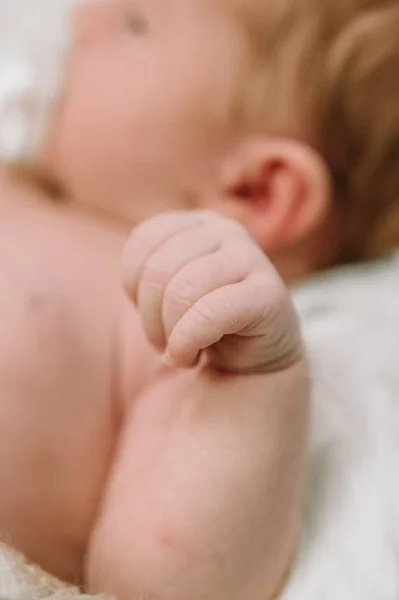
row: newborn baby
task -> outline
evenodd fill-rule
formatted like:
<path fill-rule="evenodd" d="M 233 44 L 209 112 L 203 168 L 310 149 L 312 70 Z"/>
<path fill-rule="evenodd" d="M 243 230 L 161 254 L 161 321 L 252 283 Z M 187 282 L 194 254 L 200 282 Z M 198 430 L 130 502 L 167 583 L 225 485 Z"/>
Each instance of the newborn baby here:
<path fill-rule="evenodd" d="M 296 550 L 307 449 L 308 375 L 296 318 L 281 278 L 290 283 L 337 262 L 374 256 L 397 243 L 398 168 L 391 158 L 398 129 L 398 96 L 393 75 L 397 67 L 398 9 L 392 2 L 379 0 L 365 8 L 360 0 L 336 2 L 329 10 L 309 0 L 275 6 L 260 2 L 115 0 L 78 5 L 71 13 L 71 46 L 63 59 L 63 49 L 55 43 L 55 64 L 35 71 L 42 76 L 14 86 L 9 106 L 19 107 L 0 122 L 4 169 L 1 186 L 3 269 L 1 383 L 0 487 L 7 492 L 0 500 L 1 527 L 6 538 L 33 561 L 65 579 L 124 598 L 263 600 L 274 597 L 283 585 Z M 384 100 L 387 117 L 376 126 L 373 115 Z M 55 40 L 37 36 L 47 53 Z M 61 89 L 55 73 L 65 72 Z"/>
<path fill-rule="evenodd" d="M 308 396 L 307 371 L 295 316 L 281 279 L 256 243 L 236 221 L 200 209 L 227 146 L 237 137 L 223 117 L 233 99 L 243 60 L 239 43 L 236 64 L 224 82 L 213 64 L 213 51 L 224 55 L 228 67 L 236 27 L 210 7 L 177 5 L 167 14 L 160 4 L 149 7 L 149 16 L 129 1 L 90 6 L 76 14 L 74 45 L 68 57 L 65 91 L 52 114 L 48 141 L 40 148 L 41 137 L 31 135 L 29 119 L 11 160 L 15 176 L 2 179 L 4 278 L 1 310 L 5 317 L 3 335 L 0 484 L 7 492 L 0 501 L 1 527 L 7 539 L 34 561 L 63 578 L 83 584 L 91 591 L 106 591 L 128 599 L 142 594 L 160 598 L 261 598 L 274 596 L 287 574 L 297 540 L 301 494 L 307 444 Z M 61 205 L 19 183 L 26 169 L 61 184 L 65 201 Z M 137 227 L 126 249 L 123 279 L 136 311 L 124 295 L 119 266 L 122 248 L 132 225 L 167 208 L 179 208 Z M 37 163 L 21 151 L 34 136 L 32 147 L 41 150 Z M 92 216 L 79 214 L 79 208 L 92 206 Z M 200 50 L 208 35 L 213 48 Z M 211 93 L 208 105 L 197 96 Z M 146 28 L 160 28 L 155 37 Z M 8 140 L 13 132 L 10 117 Z"/>

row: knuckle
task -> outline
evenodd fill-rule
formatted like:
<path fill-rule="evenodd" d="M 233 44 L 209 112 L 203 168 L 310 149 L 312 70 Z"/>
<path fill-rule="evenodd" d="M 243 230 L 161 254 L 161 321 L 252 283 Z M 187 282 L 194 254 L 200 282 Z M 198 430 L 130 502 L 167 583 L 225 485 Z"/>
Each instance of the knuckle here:
<path fill-rule="evenodd" d="M 197 303 L 193 305 L 192 310 L 195 317 L 195 322 L 202 328 L 211 328 L 219 331 L 221 329 L 220 320 L 218 317 L 218 313 L 217 308 L 213 302 L 209 299 L 203 299 L 202 302 Z"/>
<path fill-rule="evenodd" d="M 169 270 L 168 264 L 163 261 L 159 256 L 155 256 L 148 259 L 148 260 L 143 269 L 141 280 L 147 285 L 156 286 L 165 286 L 168 282 L 170 278 Z"/>
<path fill-rule="evenodd" d="M 166 295 L 168 302 L 173 304 L 186 305 L 190 307 L 195 298 L 195 293 L 193 285 L 187 278 L 183 279 L 177 277 L 177 278 L 172 279 L 167 288 Z"/>
<path fill-rule="evenodd" d="M 192 323 L 193 315 L 190 316 L 190 311 L 195 303 L 195 298 L 192 296 L 187 287 L 178 285 L 174 282 L 168 285 L 165 291 L 162 307 L 162 312 L 165 325 L 167 332 L 171 333 L 182 319 L 187 319 L 186 325 Z"/>

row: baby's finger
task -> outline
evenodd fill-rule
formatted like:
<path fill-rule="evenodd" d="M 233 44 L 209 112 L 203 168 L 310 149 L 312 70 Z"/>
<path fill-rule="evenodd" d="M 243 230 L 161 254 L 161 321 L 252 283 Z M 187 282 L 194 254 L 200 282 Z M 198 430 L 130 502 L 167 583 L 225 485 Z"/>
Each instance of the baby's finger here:
<path fill-rule="evenodd" d="M 142 271 L 146 263 L 152 254 L 166 242 L 169 238 L 178 233 L 196 226 L 201 223 L 210 218 L 208 212 L 203 211 L 177 211 L 173 212 L 163 213 L 136 227 L 126 245 L 122 262 L 122 276 L 124 285 L 127 292 L 132 300 L 136 302 L 137 296 L 137 291 Z"/>
<path fill-rule="evenodd" d="M 258 279 L 258 285 L 251 277 L 239 283 L 222 287 L 203 297 L 184 314 L 171 333 L 166 351 L 166 360 L 176 367 L 185 368 L 192 366 L 196 361 L 200 352 L 212 346 L 221 340 L 223 336 L 236 334 L 248 327 L 255 321 L 259 319 L 259 314 L 263 313 L 265 303 L 264 299 L 267 292 L 264 275 Z"/>
<path fill-rule="evenodd" d="M 168 338 L 177 324 L 183 317 L 199 300 L 215 291 L 216 289 L 242 282 L 252 270 L 251 258 L 245 251 L 229 254 L 224 249 L 211 255 L 202 256 L 183 267 L 170 281 L 164 293 L 162 312 L 163 324 L 166 338 Z"/>
<path fill-rule="evenodd" d="M 163 308 L 165 291 L 176 275 L 182 270 L 187 271 L 194 277 L 196 268 L 192 266 L 199 257 L 207 256 L 211 263 L 213 255 L 217 250 L 220 243 L 220 236 L 218 231 L 210 227 L 204 227 L 200 224 L 177 233 L 171 237 L 153 253 L 143 267 L 137 291 L 137 303 L 147 337 L 156 348 L 164 351 L 166 340 L 163 319 Z"/>

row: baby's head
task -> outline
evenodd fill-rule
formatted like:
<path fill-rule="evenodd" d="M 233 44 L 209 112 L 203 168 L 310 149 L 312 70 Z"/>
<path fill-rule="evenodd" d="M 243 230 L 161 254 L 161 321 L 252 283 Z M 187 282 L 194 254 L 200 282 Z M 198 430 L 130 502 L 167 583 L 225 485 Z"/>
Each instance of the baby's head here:
<path fill-rule="evenodd" d="M 45 163 L 70 198 L 135 222 L 163 210 L 174 208 L 214 208 L 240 220 L 287 275 L 295 277 L 337 261 L 363 259 L 382 253 L 399 242 L 399 3 L 394 0 L 128 0 L 85 3 L 76 9 L 73 26 L 74 38 L 64 99 L 60 107 Z"/>

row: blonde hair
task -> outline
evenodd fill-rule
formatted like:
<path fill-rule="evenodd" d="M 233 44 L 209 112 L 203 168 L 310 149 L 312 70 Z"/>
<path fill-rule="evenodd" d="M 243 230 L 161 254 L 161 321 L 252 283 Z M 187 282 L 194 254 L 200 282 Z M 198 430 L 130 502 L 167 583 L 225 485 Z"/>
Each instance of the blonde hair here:
<path fill-rule="evenodd" d="M 343 243 L 342 261 L 366 259 L 388 252 L 399 244 L 399 0 L 277 0 L 235 0 L 235 6 L 247 26 L 256 66 L 253 87 L 249 96 L 251 104 L 249 111 L 258 123 L 263 120 L 269 133 L 305 138 L 323 157 L 330 170 L 337 207 L 341 214 Z"/>

